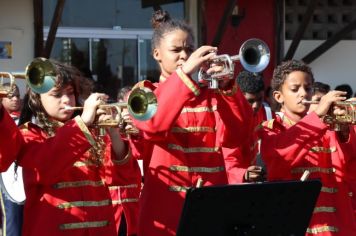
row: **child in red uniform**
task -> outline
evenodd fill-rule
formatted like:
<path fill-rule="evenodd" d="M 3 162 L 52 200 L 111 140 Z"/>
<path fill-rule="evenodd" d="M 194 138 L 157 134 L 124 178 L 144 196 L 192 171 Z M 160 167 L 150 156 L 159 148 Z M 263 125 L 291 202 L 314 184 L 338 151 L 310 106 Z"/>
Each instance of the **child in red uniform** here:
<path fill-rule="evenodd" d="M 253 112 L 246 101 L 244 108 L 234 94 L 242 92 L 234 85 L 234 79 L 224 87 L 218 90 L 212 90 L 195 82 L 190 76 L 215 55 L 216 47 L 203 46 L 194 51 L 192 29 L 184 22 L 171 19 L 166 12 L 156 11 L 152 21 L 154 28 L 152 43 L 153 56 L 160 66 L 161 72 L 160 82 L 156 85 L 144 81 L 141 85 L 150 86 L 157 97 L 157 111 L 153 118 L 147 121 L 134 121 L 134 123 L 142 132 L 145 149 L 143 156 L 145 169 L 144 184 L 141 196 L 138 235 L 143 236 L 175 235 L 187 189 L 201 184 L 205 186 L 227 184 L 227 179 L 222 148 L 227 147 L 232 148 L 245 141 L 241 136 L 245 134 L 245 129 L 243 125 L 246 120 L 240 110 Z M 221 67 L 215 65 L 207 70 L 208 73 L 221 71 Z"/>
<path fill-rule="evenodd" d="M 23 169 L 26 197 L 24 216 L 23 235 L 29 236 L 36 235 L 118 235 L 114 218 L 114 209 L 111 204 L 111 199 L 108 186 L 119 185 L 124 177 L 126 169 L 130 171 L 131 160 L 128 149 L 119 134 L 117 129 L 107 129 L 109 135 L 97 136 L 97 130 L 88 130 L 97 117 L 98 121 L 108 118 L 98 106 L 108 98 L 105 94 L 95 93 L 89 96 L 85 102 L 82 115 L 73 117 L 73 111 L 66 108 L 77 105 L 77 90 L 72 68 L 58 62 L 52 61 L 57 74 L 55 86 L 46 93 L 38 94 L 32 91 L 28 91 L 29 98 L 28 105 L 30 110 L 26 109 L 36 118 L 36 123 L 26 122 L 21 129 L 26 143 L 19 158 L 28 158 L 46 160 L 39 164 L 33 169 Z M 22 117 L 32 117 L 27 114 Z"/>
<path fill-rule="evenodd" d="M 22 146 L 23 140 L 22 136 L 18 128 L 13 120 L 5 109 L 3 107 L 1 102 L 0 105 L 0 171 L 6 171 L 9 167 L 16 159 L 17 154 L 20 150 Z"/>
<path fill-rule="evenodd" d="M 112 203 L 115 210 L 115 217 L 119 231 L 119 236 L 125 236 L 136 235 L 137 231 L 137 227 L 139 204 L 139 198 L 142 184 L 141 179 L 142 179 L 140 169 L 138 168 L 131 172 L 126 175 L 124 180 L 122 184 L 118 186 L 111 186 L 109 187 L 112 198 Z M 118 93 L 117 100 L 120 103 L 128 102 L 127 101 L 128 96 L 132 88 L 128 86 L 120 89 Z M 121 114 L 123 118 L 131 119 L 128 113 L 127 108 L 123 108 Z M 122 124 L 122 132 L 129 132 L 133 129 L 127 131 L 123 129 L 131 127 L 131 123 L 126 125 L 124 121 Z M 130 136 L 135 134 L 125 133 L 126 135 L 125 139 L 130 138 Z M 133 162 L 138 162 L 134 158 Z"/>
<path fill-rule="evenodd" d="M 313 74 L 310 67 L 299 61 L 292 60 L 283 63 L 275 69 L 271 83 L 274 98 L 281 106 L 282 113 L 278 113 L 274 120 L 266 121 L 260 131 L 262 142 L 261 148 L 262 156 L 267 166 L 268 180 L 285 180 L 300 179 L 304 171 L 309 170 L 311 179 L 320 179 L 323 185 L 310 222 L 306 235 L 336 235 L 343 236 L 356 235 L 356 222 L 353 213 L 349 194 L 350 190 L 346 182 L 349 178 L 354 178 L 356 171 L 347 171 L 356 157 L 356 138 L 354 128 L 346 124 L 341 127 L 343 131 L 337 132 L 332 130 L 321 120 L 329 111 L 334 102 L 345 100 L 345 92 L 339 91 L 331 91 L 321 98 L 318 107 L 312 112 L 308 113 L 308 107 L 302 100 L 310 100 L 312 95 L 312 87 L 314 80 Z M 344 109 L 333 109 L 334 114 L 344 114 Z"/>

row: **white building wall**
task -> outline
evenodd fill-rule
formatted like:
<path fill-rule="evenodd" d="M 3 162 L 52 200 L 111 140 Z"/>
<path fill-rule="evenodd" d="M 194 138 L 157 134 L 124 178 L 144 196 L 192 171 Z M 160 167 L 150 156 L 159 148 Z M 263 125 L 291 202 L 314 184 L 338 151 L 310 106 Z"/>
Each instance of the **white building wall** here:
<path fill-rule="evenodd" d="M 13 72 L 23 72 L 26 66 L 32 59 L 34 55 L 34 22 L 32 0 L 0 0 L 0 41 L 12 41 L 12 59 L 0 59 L 0 71 Z M 15 82 L 19 85 L 22 95 L 24 94 L 25 86 L 24 80 Z"/>
<path fill-rule="evenodd" d="M 356 40 L 344 40 L 339 42 L 311 63 L 310 65 L 312 68 L 316 81 L 324 82 L 330 85 L 332 89 L 336 87 L 335 86 L 346 83 L 350 85 L 353 89 L 354 93 L 356 92 Z M 318 46 L 324 41 L 310 40 L 303 40 L 299 45 L 295 55 L 295 59 L 301 59 Z M 285 49 L 287 53 L 291 41 L 289 40 L 285 42 Z"/>

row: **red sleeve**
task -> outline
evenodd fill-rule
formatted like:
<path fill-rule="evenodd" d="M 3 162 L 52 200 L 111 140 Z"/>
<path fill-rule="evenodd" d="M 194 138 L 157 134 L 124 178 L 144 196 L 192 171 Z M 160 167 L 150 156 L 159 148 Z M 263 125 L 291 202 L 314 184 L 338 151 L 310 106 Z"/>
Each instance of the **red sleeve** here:
<path fill-rule="evenodd" d="M 222 150 L 224 157 L 225 166 L 228 180 L 229 185 L 230 184 L 236 184 L 243 183 L 244 181 L 244 176 L 247 169 L 251 164 L 249 163 L 251 162 L 250 155 L 246 153 L 240 148 L 231 149 L 222 147 Z"/>
<path fill-rule="evenodd" d="M 191 79 L 186 75 L 179 70 L 177 70 L 165 81 L 159 84 L 159 86 L 153 91 L 156 96 L 158 105 L 156 114 L 150 119 L 146 121 L 139 121 L 134 119 L 133 121 L 136 126 L 146 134 L 154 134 L 160 132 L 167 132 L 171 127 L 177 119 L 185 103 L 190 99 L 200 94 L 200 90 L 197 84 Z"/>
<path fill-rule="evenodd" d="M 78 119 L 74 119 L 69 121 L 63 126 L 58 129 L 54 137 L 47 138 L 40 128 L 34 125 L 29 124 L 21 129 L 25 142 L 24 148 L 22 150 L 19 157 L 20 165 L 27 167 L 34 168 L 37 174 L 37 180 L 40 182 L 50 184 L 56 181 L 63 171 L 70 167 L 90 148 L 93 141 L 91 135 L 82 122 Z"/>
<path fill-rule="evenodd" d="M 269 179 L 280 178 L 276 176 L 290 176 L 290 169 L 306 156 L 309 150 L 304 147 L 312 140 L 320 139 L 324 135 L 328 128 L 314 112 L 307 115 L 293 126 L 287 129 L 277 122 L 267 121 L 259 133 L 261 140 L 261 155 L 267 167 L 267 171 Z M 267 124 L 273 124 L 272 128 Z"/>
<path fill-rule="evenodd" d="M 132 152 L 130 147 L 126 156 L 121 160 L 117 160 L 113 151 L 111 145 L 107 145 L 106 155 L 110 156 L 110 158 L 106 158 L 106 162 L 104 166 L 105 168 L 105 177 L 107 185 L 116 186 L 120 185 L 122 186 L 134 183 L 140 186 L 141 180 L 141 174 L 137 160 L 132 156 Z M 128 146 L 128 141 L 125 141 Z"/>
<path fill-rule="evenodd" d="M 342 149 L 342 153 L 344 156 L 344 158 L 346 166 L 346 172 L 345 170 L 346 175 L 346 179 L 355 182 L 356 180 L 356 153 L 356 126 L 352 125 L 350 129 L 350 133 L 349 140 L 345 143 L 339 142 L 340 148 Z"/>
<path fill-rule="evenodd" d="M 224 130 L 223 135 L 219 136 L 223 139 L 221 141 L 224 147 L 232 148 L 243 145 L 249 145 L 248 140 L 252 140 L 251 137 L 253 134 L 254 123 L 253 118 L 253 112 L 251 106 L 250 106 L 239 88 L 236 87 L 235 86 L 230 95 L 229 93 L 220 93 L 220 99 L 218 99 L 217 108 L 223 124 L 224 124 Z"/>
<path fill-rule="evenodd" d="M 18 154 L 23 145 L 23 138 L 21 133 L 13 120 L 6 111 L 2 108 L 0 111 L 0 171 L 6 171 L 11 164 L 11 163 L 15 161 Z"/>

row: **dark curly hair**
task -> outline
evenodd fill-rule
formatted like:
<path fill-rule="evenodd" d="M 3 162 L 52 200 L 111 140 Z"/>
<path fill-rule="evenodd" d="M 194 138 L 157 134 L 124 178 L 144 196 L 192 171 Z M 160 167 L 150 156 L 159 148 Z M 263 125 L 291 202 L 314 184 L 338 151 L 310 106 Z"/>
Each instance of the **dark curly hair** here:
<path fill-rule="evenodd" d="M 160 45 L 160 42 L 162 38 L 163 38 L 165 34 L 176 30 L 181 30 L 188 33 L 190 37 L 194 40 L 192 27 L 186 23 L 186 22 L 182 20 L 172 19 L 167 11 L 159 10 L 158 10 L 153 13 L 151 21 L 152 28 L 154 29 L 151 44 L 152 51 Z"/>
<path fill-rule="evenodd" d="M 312 80 L 312 83 L 314 83 L 314 76 L 310 67 L 302 61 L 296 60 L 290 60 L 283 62 L 278 66 L 275 69 L 273 73 L 273 77 L 271 81 L 271 85 L 272 91 L 278 91 L 280 90 L 282 85 L 289 74 L 295 71 L 301 71 L 306 73 L 309 74 Z"/>
<path fill-rule="evenodd" d="M 40 94 L 36 93 L 28 88 L 26 93 L 24 97 L 24 103 L 22 108 L 20 117 L 19 121 L 19 125 L 20 125 L 32 120 L 33 116 L 37 119 L 38 123 L 46 132 L 49 136 L 53 136 L 55 128 L 57 124 L 54 122 L 50 121 L 49 117 L 42 104 L 40 98 Z M 56 71 L 57 76 L 55 86 L 57 88 L 63 88 L 68 85 L 72 85 L 73 86 L 76 99 L 76 106 L 80 105 L 79 104 L 78 100 L 78 87 L 81 84 L 75 81 L 79 79 L 78 75 L 79 71 L 75 67 L 61 63 L 55 60 L 49 59 Z M 76 111 L 73 116 L 77 114 Z"/>
<path fill-rule="evenodd" d="M 264 84 L 264 79 L 261 74 L 257 73 L 255 73 L 243 70 L 238 75 L 236 81 L 238 85 L 243 93 L 250 93 L 255 94 L 260 92 L 264 90 L 265 85 Z"/>

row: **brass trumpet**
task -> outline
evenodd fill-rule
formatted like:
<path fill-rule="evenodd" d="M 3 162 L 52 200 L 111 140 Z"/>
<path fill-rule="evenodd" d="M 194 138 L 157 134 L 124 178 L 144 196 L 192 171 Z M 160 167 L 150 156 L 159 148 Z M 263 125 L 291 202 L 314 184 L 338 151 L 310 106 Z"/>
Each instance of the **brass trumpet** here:
<path fill-rule="evenodd" d="M 157 98 L 151 90 L 147 88 L 140 88 L 140 87 L 131 91 L 131 92 L 128 98 L 128 102 L 123 102 L 103 104 L 99 105 L 97 109 L 104 109 L 107 115 L 110 115 L 114 118 L 103 121 L 99 121 L 94 124 L 94 126 L 102 128 L 109 127 L 121 127 L 124 121 L 121 114 L 123 108 L 127 108 L 129 113 L 134 119 L 144 121 L 152 118 L 157 110 Z M 80 110 L 84 107 L 67 107 L 64 109 L 71 110 Z"/>
<path fill-rule="evenodd" d="M 356 101 L 351 101 L 345 100 L 347 101 L 341 101 L 335 102 L 334 101 L 333 106 L 343 107 L 346 112 L 345 114 L 341 115 L 336 115 L 332 113 L 332 107 L 330 110 L 323 118 L 323 121 L 331 126 L 331 130 L 332 129 L 336 131 L 340 131 L 340 127 L 342 124 L 346 124 L 355 125 L 356 123 Z M 301 102 L 304 104 L 319 104 L 319 101 L 309 101 L 305 100 Z"/>
<path fill-rule="evenodd" d="M 0 72 L 0 98 L 3 97 L 5 97 L 14 92 L 15 86 L 15 79 L 17 78 L 19 78 L 23 79 L 24 78 L 24 74 L 22 73 L 16 73 L 4 72 Z M 7 79 L 9 84 L 10 85 L 5 85 L 4 79 Z"/>
<path fill-rule="evenodd" d="M 56 67 L 52 62 L 45 58 L 39 57 L 37 58 L 36 58 L 26 66 L 25 78 L 28 85 L 33 91 L 40 94 L 41 93 L 45 93 L 47 92 L 55 86 L 57 76 Z"/>
<path fill-rule="evenodd" d="M 199 80 L 204 80 L 209 81 L 209 88 L 217 89 L 219 80 L 225 77 L 229 77 L 229 79 L 233 79 L 235 62 L 240 61 L 241 65 L 247 70 L 255 73 L 259 72 L 263 70 L 268 66 L 270 59 L 270 52 L 269 48 L 265 42 L 259 39 L 253 38 L 244 42 L 240 48 L 238 55 L 230 56 L 226 54 L 218 55 L 213 58 L 208 64 L 218 64 L 223 66 L 223 71 L 209 75 L 202 70 L 202 68 L 199 72 L 198 77 Z"/>

